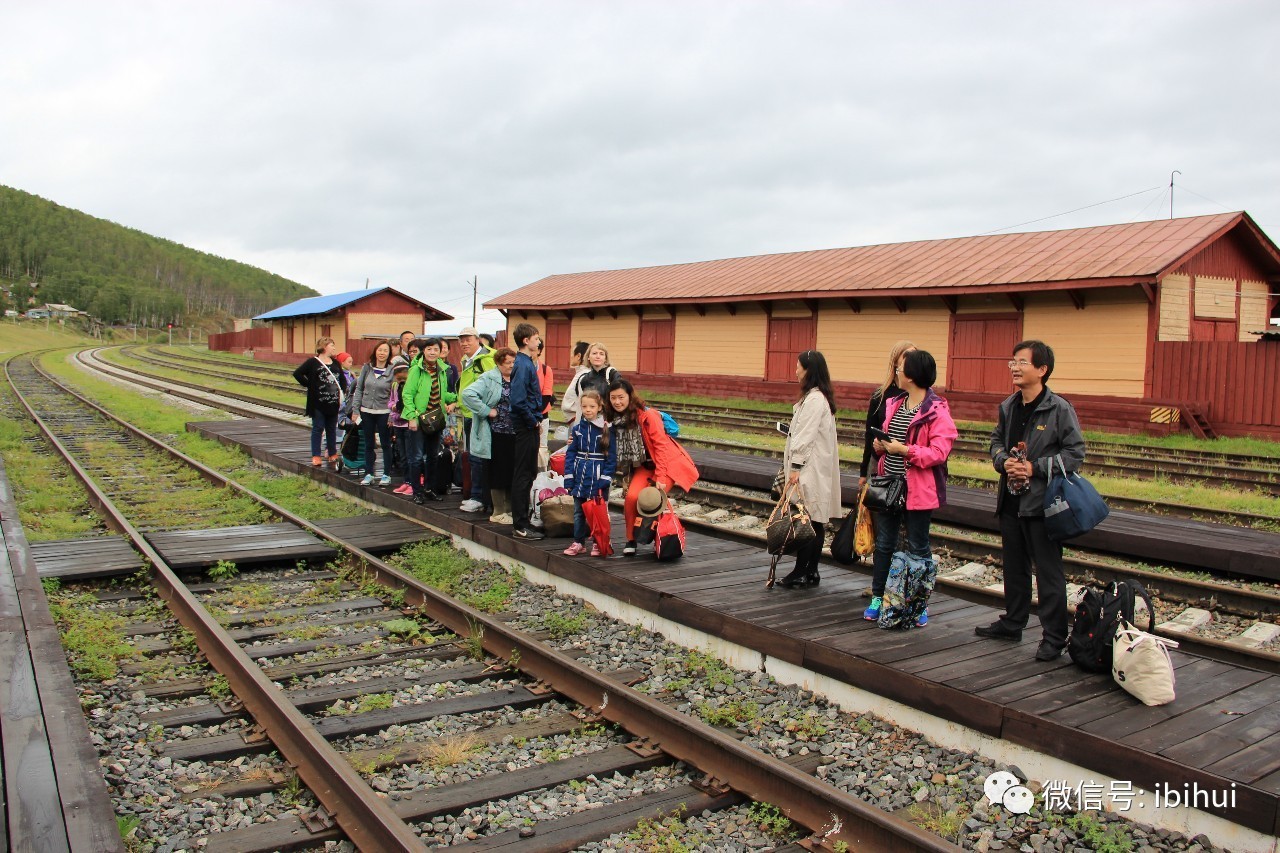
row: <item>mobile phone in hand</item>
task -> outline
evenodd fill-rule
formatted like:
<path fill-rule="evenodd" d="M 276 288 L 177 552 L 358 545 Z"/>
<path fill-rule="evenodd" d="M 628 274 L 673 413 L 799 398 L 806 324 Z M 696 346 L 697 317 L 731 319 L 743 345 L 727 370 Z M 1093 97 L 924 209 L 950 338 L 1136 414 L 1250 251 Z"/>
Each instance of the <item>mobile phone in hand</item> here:
<path fill-rule="evenodd" d="M 776 428 L 778 432 L 784 435 L 789 435 L 790 429 L 789 423 L 783 422 L 776 422 Z"/>
<path fill-rule="evenodd" d="M 881 429 L 873 426 L 867 426 L 867 434 L 871 436 L 872 438 L 887 442 L 892 440 L 888 433 Z"/>

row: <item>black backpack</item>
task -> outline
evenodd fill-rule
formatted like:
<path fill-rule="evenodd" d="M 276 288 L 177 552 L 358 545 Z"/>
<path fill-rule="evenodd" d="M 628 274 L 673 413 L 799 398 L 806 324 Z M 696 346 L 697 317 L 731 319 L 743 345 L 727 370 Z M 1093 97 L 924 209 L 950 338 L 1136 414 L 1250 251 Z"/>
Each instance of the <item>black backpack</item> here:
<path fill-rule="evenodd" d="M 1084 669 L 1095 672 L 1110 672 L 1112 667 L 1112 648 L 1115 634 L 1121 620 L 1134 625 L 1136 602 L 1140 598 L 1147 604 L 1148 618 L 1148 633 L 1154 629 L 1155 609 L 1148 593 L 1141 583 L 1135 580 L 1124 580 L 1110 583 L 1104 590 L 1087 589 L 1076 611 L 1067 649 L 1073 661 Z"/>

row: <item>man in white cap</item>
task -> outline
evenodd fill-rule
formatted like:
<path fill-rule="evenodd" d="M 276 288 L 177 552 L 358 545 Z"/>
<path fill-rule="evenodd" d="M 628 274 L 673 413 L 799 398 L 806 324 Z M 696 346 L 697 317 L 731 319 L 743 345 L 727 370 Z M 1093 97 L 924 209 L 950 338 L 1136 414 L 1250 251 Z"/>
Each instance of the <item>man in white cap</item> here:
<path fill-rule="evenodd" d="M 481 345 L 478 331 L 472 327 L 466 327 L 459 332 L 458 343 L 462 353 L 461 368 L 458 384 L 459 395 L 481 375 L 494 367 L 493 351 Z M 458 408 L 463 415 L 470 470 L 470 492 L 458 507 L 465 512 L 483 512 L 487 515 L 491 509 L 492 504 L 487 487 L 486 476 L 487 460 L 469 453 L 472 421 L 472 413 L 465 405 Z"/>

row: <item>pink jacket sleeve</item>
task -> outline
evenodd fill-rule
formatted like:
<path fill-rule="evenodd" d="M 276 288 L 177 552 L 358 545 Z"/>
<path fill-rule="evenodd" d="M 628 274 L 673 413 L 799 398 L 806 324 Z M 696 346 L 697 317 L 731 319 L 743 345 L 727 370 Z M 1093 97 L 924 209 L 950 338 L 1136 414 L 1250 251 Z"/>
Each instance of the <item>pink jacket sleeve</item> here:
<path fill-rule="evenodd" d="M 958 433 L 957 428 L 946 405 L 937 408 L 936 416 L 928 426 L 924 444 L 913 444 L 909 446 L 906 458 L 907 464 L 921 468 L 933 468 L 947 461 Z"/>

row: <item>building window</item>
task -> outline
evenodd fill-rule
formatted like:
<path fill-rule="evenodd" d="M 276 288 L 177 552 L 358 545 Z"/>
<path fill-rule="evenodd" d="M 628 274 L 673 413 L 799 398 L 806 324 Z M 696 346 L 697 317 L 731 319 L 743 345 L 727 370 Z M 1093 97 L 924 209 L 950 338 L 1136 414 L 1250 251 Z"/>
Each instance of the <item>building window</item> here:
<path fill-rule="evenodd" d="M 329 324 L 323 324 L 320 328 L 320 337 L 332 337 L 332 326 Z"/>
<path fill-rule="evenodd" d="M 667 375 L 674 373 L 675 322 L 674 318 L 664 319 L 650 319 L 641 317 L 639 324 L 638 347 L 638 372 L 642 374 Z"/>

